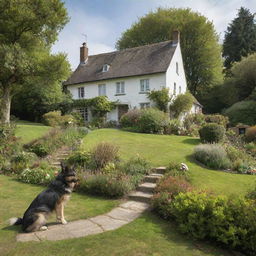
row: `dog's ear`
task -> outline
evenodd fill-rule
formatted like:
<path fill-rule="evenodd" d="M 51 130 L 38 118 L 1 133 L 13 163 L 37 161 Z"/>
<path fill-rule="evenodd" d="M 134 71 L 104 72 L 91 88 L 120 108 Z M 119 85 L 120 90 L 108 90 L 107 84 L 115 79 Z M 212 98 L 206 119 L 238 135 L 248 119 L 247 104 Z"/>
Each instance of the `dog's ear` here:
<path fill-rule="evenodd" d="M 61 170 L 62 168 L 61 172 L 64 173 L 68 171 L 67 165 L 62 161 L 61 164 Z"/>

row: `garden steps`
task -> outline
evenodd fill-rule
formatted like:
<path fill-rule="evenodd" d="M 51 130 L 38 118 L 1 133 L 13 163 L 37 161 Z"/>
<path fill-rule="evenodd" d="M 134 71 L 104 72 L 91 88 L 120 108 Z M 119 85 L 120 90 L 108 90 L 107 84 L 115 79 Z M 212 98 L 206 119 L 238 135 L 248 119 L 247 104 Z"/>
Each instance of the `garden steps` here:
<path fill-rule="evenodd" d="M 153 193 L 138 191 L 136 191 L 129 194 L 129 199 L 136 201 L 148 203 L 150 202 L 151 198 L 153 195 Z"/>
<path fill-rule="evenodd" d="M 61 162 L 68 158 L 69 154 L 70 155 L 72 151 L 72 149 L 65 146 L 66 147 L 64 147 L 60 149 L 51 156 L 48 159 L 49 162 L 51 166 L 55 167 L 56 168 L 60 168 L 61 166 Z"/>
<path fill-rule="evenodd" d="M 143 192 L 149 193 L 153 193 L 154 189 L 156 186 L 156 184 L 155 183 L 151 183 L 148 182 L 144 183 L 138 186 L 137 190 Z"/>
<path fill-rule="evenodd" d="M 157 182 L 163 176 L 165 168 L 161 167 L 162 168 L 154 168 L 155 173 L 145 176 L 144 183 L 139 185 L 136 191 L 131 192 L 128 196 L 128 200 L 122 203 L 117 207 L 113 209 L 109 212 L 105 214 L 90 218 L 81 220 L 73 221 L 65 225 L 59 224 L 49 225 L 47 231 L 40 231 L 28 233 L 20 233 L 16 236 L 16 240 L 19 242 L 35 241 L 39 242 L 41 241 L 50 240 L 54 241 L 75 238 L 84 237 L 90 235 L 102 233 L 106 231 L 114 230 L 119 228 L 131 222 L 137 218 L 140 217 L 143 212 L 150 209 L 150 205 L 149 203 L 153 195 L 153 192 Z M 54 164 L 58 164 L 55 161 Z"/>

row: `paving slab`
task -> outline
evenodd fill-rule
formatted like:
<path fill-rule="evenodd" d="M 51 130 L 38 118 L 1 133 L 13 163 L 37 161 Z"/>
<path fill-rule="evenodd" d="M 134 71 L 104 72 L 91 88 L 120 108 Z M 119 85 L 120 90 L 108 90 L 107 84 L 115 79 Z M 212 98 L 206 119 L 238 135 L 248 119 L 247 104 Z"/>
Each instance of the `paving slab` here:
<path fill-rule="evenodd" d="M 151 206 L 147 203 L 135 201 L 130 200 L 130 201 L 125 202 L 119 205 L 119 207 L 133 209 L 131 210 L 136 210 L 140 212 L 141 212 L 148 209 Z"/>
<path fill-rule="evenodd" d="M 20 242 L 36 241 L 40 241 L 38 237 L 34 234 L 36 233 L 21 233 L 17 235 L 16 238 L 17 241 Z"/>
<path fill-rule="evenodd" d="M 118 207 L 106 214 L 106 215 L 114 219 L 122 220 L 125 221 L 130 222 L 137 218 L 141 215 L 141 210 L 140 212 L 132 210 L 133 209 L 126 209 L 119 207 Z"/>
<path fill-rule="evenodd" d="M 93 218 L 88 219 L 90 220 L 94 223 L 99 225 L 105 231 L 114 230 L 130 222 L 128 221 L 120 220 L 111 218 L 111 217 L 105 215 L 101 215 Z"/>

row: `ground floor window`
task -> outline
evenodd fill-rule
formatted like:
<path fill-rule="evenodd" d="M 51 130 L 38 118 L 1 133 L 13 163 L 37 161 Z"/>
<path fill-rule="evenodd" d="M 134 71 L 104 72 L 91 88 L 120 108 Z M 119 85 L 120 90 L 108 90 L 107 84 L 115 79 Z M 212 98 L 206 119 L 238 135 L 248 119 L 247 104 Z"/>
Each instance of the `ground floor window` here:
<path fill-rule="evenodd" d="M 85 122 L 89 121 L 88 120 L 88 108 L 80 108 L 76 110 L 80 113 L 80 114 Z"/>
<path fill-rule="evenodd" d="M 149 108 L 150 107 L 150 103 L 140 103 L 140 108 L 142 109 Z"/>

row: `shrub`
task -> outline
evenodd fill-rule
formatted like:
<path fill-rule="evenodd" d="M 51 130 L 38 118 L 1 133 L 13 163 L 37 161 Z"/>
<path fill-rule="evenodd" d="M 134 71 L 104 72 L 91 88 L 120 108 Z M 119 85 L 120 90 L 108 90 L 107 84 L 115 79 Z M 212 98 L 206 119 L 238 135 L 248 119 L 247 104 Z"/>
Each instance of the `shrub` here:
<path fill-rule="evenodd" d="M 144 175 L 149 173 L 151 168 L 150 164 L 144 159 L 138 156 L 130 159 L 126 162 L 120 167 L 124 173 L 131 175 Z"/>
<path fill-rule="evenodd" d="M 230 168 L 231 164 L 228 158 L 227 154 L 225 150 L 221 145 L 215 144 L 203 144 L 195 147 L 194 152 L 195 159 L 204 164 L 208 167 L 210 168 L 219 169 L 223 169 Z"/>
<path fill-rule="evenodd" d="M 210 123 L 203 126 L 199 131 L 200 138 L 203 143 L 218 143 L 222 141 L 223 141 L 225 133 L 225 128 L 221 125 L 219 125 L 214 123 Z"/>
<path fill-rule="evenodd" d="M 169 88 L 163 88 L 160 90 L 154 90 L 149 93 L 148 98 L 156 104 L 156 106 L 160 111 L 167 112 L 168 106 L 169 101 L 171 100 L 169 94 Z"/>
<path fill-rule="evenodd" d="M 192 191 L 192 186 L 186 181 L 184 177 L 180 177 L 180 176 L 176 177 L 170 176 L 165 176 L 157 185 L 155 189 L 155 193 L 152 199 L 152 205 L 154 210 L 158 212 L 158 214 L 164 218 L 169 218 L 172 216 L 169 212 L 169 204 L 175 197 L 177 195 L 182 192 Z"/>
<path fill-rule="evenodd" d="M 125 175 L 121 173 L 116 173 L 111 175 L 101 174 L 94 175 L 81 179 L 79 189 L 80 191 L 95 195 L 98 195 L 110 197 L 119 197 L 123 196 L 133 189 L 135 187 L 134 186 L 131 182 L 129 176 Z"/>
<path fill-rule="evenodd" d="M 227 126 L 229 122 L 229 120 L 227 116 L 225 116 L 218 114 L 214 114 L 210 115 L 205 115 L 204 118 L 205 122 L 208 123 L 216 123 L 225 127 L 227 127 Z"/>
<path fill-rule="evenodd" d="M 75 152 L 69 156 L 70 157 L 66 160 L 68 164 L 73 165 L 79 166 L 84 168 L 85 169 L 90 169 L 92 165 L 92 156 L 90 152 L 84 151 L 77 151 Z"/>
<path fill-rule="evenodd" d="M 256 251 L 255 241 L 256 233 L 256 226 L 255 217 L 256 211 L 254 203 L 241 198 L 233 199 L 220 196 L 216 196 L 205 193 L 200 193 L 191 191 L 193 192 L 181 193 L 176 196 L 174 200 L 171 201 L 168 207 L 168 215 L 169 215 L 176 220 L 182 233 L 185 233 L 197 239 L 209 239 L 228 246 L 233 249 L 237 249 L 249 255 L 255 255 Z"/>
<path fill-rule="evenodd" d="M 181 115 L 189 111 L 192 107 L 194 101 L 194 97 L 189 93 L 185 93 L 187 94 L 179 94 L 174 100 L 170 106 L 170 111 L 173 115 L 175 118 L 179 118 L 180 116 Z"/>
<path fill-rule="evenodd" d="M 52 111 L 43 115 L 43 123 L 46 125 L 54 127 L 61 126 L 69 126 L 67 125 L 75 124 L 76 120 L 75 119 L 72 115 L 66 115 L 62 116 L 61 113 L 61 111 Z"/>
<path fill-rule="evenodd" d="M 255 125 L 256 123 L 256 101 L 241 101 L 236 103 L 229 108 L 225 110 L 224 114 L 228 116 L 230 121 L 232 125 L 237 125 L 235 124 L 241 123 L 249 125 Z"/>
<path fill-rule="evenodd" d="M 182 169 L 182 167 L 181 163 L 174 162 L 170 162 L 167 167 L 166 169 L 166 173 L 169 177 L 170 175 L 173 176 L 182 176 L 187 179 L 188 179 L 189 174 L 188 171 Z"/>
<path fill-rule="evenodd" d="M 166 126 L 168 125 L 169 119 L 166 113 L 163 112 L 159 110 L 151 108 L 147 108 L 149 109 L 145 109 L 141 110 L 141 115 L 137 124 L 138 128 L 138 131 L 144 133 L 158 133 L 162 134 L 163 133 Z"/>
<path fill-rule="evenodd" d="M 36 155 L 35 155 L 32 153 L 24 152 L 24 151 L 14 155 L 11 159 L 11 168 L 12 172 L 19 174 L 21 171 L 29 167 L 29 164 L 36 159 Z"/>
<path fill-rule="evenodd" d="M 108 142 L 100 142 L 91 152 L 92 158 L 95 165 L 96 170 L 98 170 L 104 168 L 107 163 L 117 161 L 118 157 L 118 153 L 119 149 L 117 146 L 112 144 Z"/>
<path fill-rule="evenodd" d="M 132 127 L 136 126 L 138 122 L 141 115 L 141 110 L 135 109 L 131 110 L 130 110 L 121 117 L 120 122 L 121 127 Z"/>
<path fill-rule="evenodd" d="M 165 130 L 165 134 L 172 134 L 179 135 L 181 133 L 182 129 L 181 121 L 178 119 L 174 119 L 170 120 L 168 125 L 166 126 Z"/>
<path fill-rule="evenodd" d="M 29 169 L 31 168 L 26 168 L 19 176 L 19 180 L 23 181 L 22 182 L 34 184 L 48 185 L 55 177 L 54 172 L 52 169 L 47 169 L 49 170 L 39 168 Z"/>
<path fill-rule="evenodd" d="M 245 138 L 247 142 L 252 142 L 252 141 L 256 142 L 256 126 L 255 126 L 248 128 L 246 131 Z"/>

